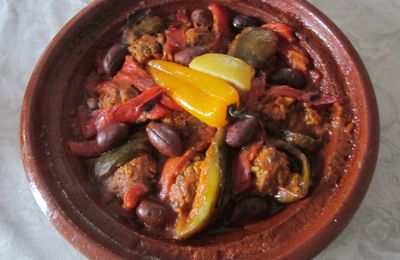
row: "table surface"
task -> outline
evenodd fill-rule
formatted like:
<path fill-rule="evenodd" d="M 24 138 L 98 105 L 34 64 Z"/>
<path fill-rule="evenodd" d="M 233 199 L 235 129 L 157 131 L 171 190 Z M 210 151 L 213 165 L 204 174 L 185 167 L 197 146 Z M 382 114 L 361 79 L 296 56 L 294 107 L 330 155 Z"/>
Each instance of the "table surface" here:
<path fill-rule="evenodd" d="M 399 116 L 400 88 L 399 84 L 400 66 L 400 0 L 312 0 L 312 2 L 333 20 L 346 34 L 359 52 L 370 74 L 376 93 L 380 110 L 381 126 L 380 152 L 376 172 L 367 195 L 355 216 L 343 232 L 316 259 L 400 259 L 400 159 L 400 121 Z M 26 85 L 33 68 L 44 49 L 50 40 L 69 19 L 91 1 L 89 0 L 0 0 L 0 104 L 0 259 L 55 259 L 83 259 L 82 255 L 69 245 L 44 216 L 37 205 L 29 189 L 20 158 L 18 140 L 20 106 Z"/>

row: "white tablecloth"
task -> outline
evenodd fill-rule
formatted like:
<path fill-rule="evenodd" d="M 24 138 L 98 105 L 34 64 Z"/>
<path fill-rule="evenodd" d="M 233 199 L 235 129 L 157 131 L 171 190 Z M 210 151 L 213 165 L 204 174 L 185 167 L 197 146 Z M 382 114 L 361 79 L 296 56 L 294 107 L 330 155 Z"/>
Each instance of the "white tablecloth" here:
<path fill-rule="evenodd" d="M 316 259 L 400 259 L 400 106 L 400 0 L 313 0 L 312 2 L 324 12 L 345 32 L 361 55 L 368 69 L 373 82 L 379 103 L 382 134 L 379 160 L 374 178 L 364 202 L 347 228 L 330 246 L 319 255 Z M 50 40 L 66 21 L 86 5 L 91 0 L 0 0 L 0 161 L 0 259 L 80 259 L 84 257 L 67 243 L 56 231 L 41 212 L 29 190 L 20 158 L 18 144 L 19 139 L 18 135 L 20 106 L 25 88 L 31 72 L 39 57 Z"/>

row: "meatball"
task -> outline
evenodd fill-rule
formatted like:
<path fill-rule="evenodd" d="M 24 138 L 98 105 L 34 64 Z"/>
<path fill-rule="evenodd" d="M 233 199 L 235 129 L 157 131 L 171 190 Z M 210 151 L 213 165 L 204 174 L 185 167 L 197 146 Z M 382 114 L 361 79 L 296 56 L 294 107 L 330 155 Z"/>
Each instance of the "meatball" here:
<path fill-rule="evenodd" d="M 290 166 L 289 161 L 285 153 L 279 151 L 273 147 L 266 147 L 264 146 L 258 153 L 255 159 L 252 164 L 251 171 L 254 177 L 253 180 L 258 193 L 264 196 L 272 196 L 276 193 L 279 186 L 285 186 L 289 178 L 290 174 Z"/>
<path fill-rule="evenodd" d="M 137 90 L 129 85 L 125 84 L 117 84 L 116 82 L 110 81 L 103 84 L 103 85 L 99 87 L 98 91 L 100 95 L 99 97 L 98 104 L 99 108 L 108 108 L 113 106 L 124 102 L 134 97 L 138 94 Z"/>
<path fill-rule="evenodd" d="M 136 157 L 126 164 L 116 170 L 114 174 L 109 178 L 105 182 L 105 190 L 114 194 L 123 199 L 124 194 L 128 191 L 131 186 L 137 183 L 142 183 L 149 187 L 153 186 L 156 182 L 157 163 L 153 157 L 149 154 L 143 154 Z"/>
<path fill-rule="evenodd" d="M 201 169 L 200 170 L 201 162 L 199 161 L 195 161 L 187 166 L 183 172 L 177 174 L 176 181 L 171 187 L 169 194 L 169 201 L 173 209 L 177 212 L 189 212 L 193 203 L 196 194 L 197 184 L 198 183 Z M 200 156 L 197 156 L 196 160 L 199 160 Z"/>
<path fill-rule="evenodd" d="M 275 99 L 267 102 L 261 102 L 258 107 L 258 108 L 261 112 L 263 120 L 267 122 L 271 120 L 286 120 L 289 108 L 294 102 L 295 101 L 291 98 L 285 97 L 279 97 Z"/>
<path fill-rule="evenodd" d="M 196 28 L 191 28 L 189 29 L 185 32 L 188 45 L 193 46 L 203 46 L 209 44 L 214 40 L 214 33 L 205 27 L 194 27 Z"/>
<path fill-rule="evenodd" d="M 198 120 L 195 118 L 187 112 L 185 111 L 174 111 L 160 120 L 164 123 L 180 133 L 182 132 L 182 134 L 186 131 L 187 131 L 188 126 L 189 128 L 192 124 Z"/>
<path fill-rule="evenodd" d="M 148 34 L 144 34 L 141 38 L 137 40 L 132 42 L 129 47 L 129 50 L 132 55 L 138 63 L 142 64 L 151 59 L 160 59 L 162 56 L 162 43 L 163 39 L 162 35 L 156 36 L 152 36 Z"/>

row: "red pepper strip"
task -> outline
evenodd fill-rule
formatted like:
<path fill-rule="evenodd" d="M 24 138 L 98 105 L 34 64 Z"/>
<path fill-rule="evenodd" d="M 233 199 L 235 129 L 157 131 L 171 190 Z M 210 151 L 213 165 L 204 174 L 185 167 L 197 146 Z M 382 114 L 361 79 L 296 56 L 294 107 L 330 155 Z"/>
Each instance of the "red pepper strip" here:
<path fill-rule="evenodd" d="M 286 64 L 290 67 L 294 69 L 296 69 L 304 73 L 307 73 L 309 65 L 309 61 L 308 54 L 299 45 L 292 42 L 285 41 L 281 41 L 278 48 L 278 52 L 282 57 L 285 61 Z"/>
<path fill-rule="evenodd" d="M 213 52 L 220 52 L 225 53 L 228 47 L 229 43 L 229 36 L 231 35 L 231 31 L 229 21 L 229 15 L 228 10 L 216 4 L 212 3 L 207 7 L 212 12 L 213 20 L 213 29 L 215 36 L 214 40 L 209 49 Z"/>
<path fill-rule="evenodd" d="M 314 106 L 318 106 L 329 105 L 334 103 L 338 100 L 337 97 L 325 94 L 321 94 L 318 99 L 312 99 L 311 104 Z"/>
<path fill-rule="evenodd" d="M 98 144 L 96 140 L 96 139 L 88 141 L 76 142 L 72 141 L 68 143 L 70 149 L 73 154 L 76 155 L 84 157 L 95 157 L 100 155 L 104 152 L 105 152 Z"/>
<path fill-rule="evenodd" d="M 183 111 L 183 108 L 181 107 L 174 101 L 169 97 L 167 95 L 163 95 L 161 98 L 160 103 L 166 107 L 172 110 L 179 111 Z"/>
<path fill-rule="evenodd" d="M 178 27 L 171 25 L 167 30 L 165 34 L 166 36 L 166 42 L 164 47 L 164 51 L 163 58 L 167 60 L 172 61 L 175 53 L 186 48 L 187 45 L 185 32 L 184 28 Z"/>
<path fill-rule="evenodd" d="M 262 97 L 265 92 L 266 88 L 265 84 L 266 80 L 266 78 L 265 74 L 263 74 L 259 77 L 257 77 L 252 80 L 252 83 L 251 88 L 248 94 L 247 93 L 246 106 L 248 112 L 251 113 L 255 111 L 258 100 Z"/>
<path fill-rule="evenodd" d="M 133 57 L 129 55 L 125 57 L 125 61 L 121 70 L 114 76 L 113 81 L 127 81 L 132 85 L 142 92 L 147 89 L 152 87 L 156 85 L 155 84 L 154 82 L 147 72 L 140 67 Z"/>
<path fill-rule="evenodd" d="M 270 88 L 267 92 L 267 94 L 272 96 L 274 97 L 283 96 L 292 98 L 297 101 L 302 102 L 316 106 L 327 105 L 332 104 L 337 101 L 337 98 L 333 96 L 329 96 L 325 94 L 319 94 L 321 95 L 311 92 L 307 92 L 300 90 L 284 85 L 282 86 L 274 86 Z"/>
<path fill-rule="evenodd" d="M 80 133 L 86 138 L 90 138 L 96 135 L 97 131 L 96 127 L 95 126 L 95 120 L 96 116 L 100 111 L 101 110 L 91 111 L 84 106 L 80 106 L 78 109 L 78 118 Z"/>
<path fill-rule="evenodd" d="M 174 61 L 174 54 L 179 51 L 185 49 L 187 46 L 187 41 L 185 32 L 189 23 L 189 20 L 187 16 L 186 10 L 182 9 L 183 10 L 178 10 L 175 16 L 175 20 L 168 28 L 165 33 L 166 41 L 164 48 L 163 59 L 165 60 Z"/>
<path fill-rule="evenodd" d="M 129 189 L 124 195 L 123 202 L 123 209 L 127 211 L 131 210 L 137 207 L 141 201 L 142 200 L 148 195 L 149 191 L 149 189 L 145 185 L 140 183 L 136 183 L 131 187 Z"/>
<path fill-rule="evenodd" d="M 177 173 L 183 171 L 190 161 L 195 155 L 197 151 L 193 148 L 191 148 L 185 152 L 182 156 L 169 158 L 165 163 L 162 171 L 159 183 L 161 189 L 160 193 L 160 197 L 162 200 L 166 200 L 172 185 L 175 181 Z"/>
<path fill-rule="evenodd" d="M 102 129 L 107 126 L 111 124 L 118 123 L 124 123 L 135 122 L 140 116 L 143 112 L 143 108 L 145 104 L 154 99 L 158 97 L 164 93 L 164 89 L 157 87 L 153 87 L 144 91 L 139 95 L 121 104 L 103 110 L 98 113 L 95 119 L 95 124 L 97 131 Z"/>
<path fill-rule="evenodd" d="M 146 119 L 151 120 L 157 120 L 164 117 L 170 113 L 172 111 L 163 105 L 158 103 L 156 104 L 155 104 L 153 108 L 147 113 L 146 118 Z"/>
<path fill-rule="evenodd" d="M 216 130 L 215 128 L 207 127 L 198 127 L 196 134 L 192 135 L 189 139 L 186 146 L 186 152 L 182 156 L 178 157 L 169 158 L 164 165 L 159 183 L 161 191 L 160 192 L 160 198 L 163 200 L 167 199 L 170 189 L 170 188 L 175 181 L 177 173 L 182 172 L 196 153 L 205 150 L 210 144 L 212 139 L 215 134 Z"/>
<path fill-rule="evenodd" d="M 251 187 L 251 165 L 252 161 L 256 158 L 258 151 L 262 148 L 263 142 L 262 140 L 259 140 L 243 148 L 240 152 L 237 158 L 235 163 L 235 167 L 233 173 L 233 194 L 236 195 L 243 192 L 247 190 Z"/>
<path fill-rule="evenodd" d="M 293 32 L 292 28 L 288 26 L 285 24 L 277 22 L 272 22 L 262 25 L 262 28 L 265 28 L 274 32 L 281 38 L 282 38 L 290 42 L 292 42 L 294 41 Z"/>

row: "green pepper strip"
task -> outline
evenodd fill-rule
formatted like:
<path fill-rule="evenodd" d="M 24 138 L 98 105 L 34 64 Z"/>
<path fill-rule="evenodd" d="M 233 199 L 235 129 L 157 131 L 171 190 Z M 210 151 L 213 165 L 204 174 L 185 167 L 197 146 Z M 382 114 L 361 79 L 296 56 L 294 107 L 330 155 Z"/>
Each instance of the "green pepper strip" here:
<path fill-rule="evenodd" d="M 307 196 L 309 190 L 310 184 L 310 166 L 307 157 L 299 150 L 292 145 L 288 143 L 281 141 L 274 141 L 274 146 L 281 150 L 286 152 L 296 158 L 297 161 L 301 164 L 302 172 L 301 176 L 296 173 L 292 174 L 286 187 L 279 187 L 277 194 L 274 196 L 277 201 L 281 203 L 290 203 L 301 199 Z"/>
<path fill-rule="evenodd" d="M 130 161 L 135 155 L 139 154 L 144 151 L 149 151 L 150 148 L 147 137 L 143 134 L 135 134 L 130 141 L 101 155 L 95 162 L 94 167 L 94 171 L 95 177 L 99 178 L 103 178 L 111 174 L 119 167 Z"/>
<path fill-rule="evenodd" d="M 224 164 L 224 156 L 223 147 L 225 136 L 225 131 L 221 128 L 219 128 L 211 142 L 206 154 L 199 180 L 199 184 L 196 191 L 196 195 L 191 210 L 188 215 L 180 214 L 177 220 L 175 237 L 178 239 L 184 239 L 194 235 L 202 230 L 212 222 L 214 214 L 218 205 L 217 205 L 224 190 L 224 173 L 225 169 Z"/>

